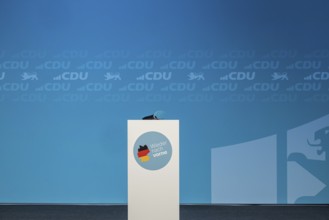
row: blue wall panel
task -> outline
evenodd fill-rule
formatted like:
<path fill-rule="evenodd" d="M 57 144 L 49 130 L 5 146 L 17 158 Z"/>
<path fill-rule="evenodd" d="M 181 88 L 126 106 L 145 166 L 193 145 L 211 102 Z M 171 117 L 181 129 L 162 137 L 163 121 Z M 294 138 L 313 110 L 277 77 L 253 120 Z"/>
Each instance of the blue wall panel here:
<path fill-rule="evenodd" d="M 2 0 L 0 7 L 0 203 L 127 203 L 127 144 L 126 119 L 139 119 L 158 110 L 165 110 L 167 119 L 179 119 L 181 127 L 181 203 L 329 203 L 328 185 L 329 179 L 327 152 L 328 145 L 329 53 L 328 37 L 329 5 L 326 1 L 198 1 L 122 1 L 118 2 L 101 0 L 92 1 L 36 0 L 28 1 Z"/>

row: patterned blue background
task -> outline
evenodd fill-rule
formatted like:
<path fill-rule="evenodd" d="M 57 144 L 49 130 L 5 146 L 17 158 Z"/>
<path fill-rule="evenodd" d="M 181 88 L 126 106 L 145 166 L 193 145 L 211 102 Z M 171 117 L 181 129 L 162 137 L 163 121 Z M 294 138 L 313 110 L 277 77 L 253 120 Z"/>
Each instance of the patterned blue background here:
<path fill-rule="evenodd" d="M 127 203 L 127 120 L 141 118 L 158 110 L 165 110 L 167 119 L 179 119 L 181 138 L 180 193 L 181 203 L 329 203 L 328 185 L 329 181 L 327 151 L 328 137 L 325 129 L 329 124 L 328 114 L 329 90 L 329 44 L 328 37 L 329 5 L 327 1 L 277 1 L 240 0 L 220 1 L 126 1 L 84 0 L 78 1 L 56 0 L 33 0 L 29 1 L 1 0 L 0 8 L 0 203 Z"/>

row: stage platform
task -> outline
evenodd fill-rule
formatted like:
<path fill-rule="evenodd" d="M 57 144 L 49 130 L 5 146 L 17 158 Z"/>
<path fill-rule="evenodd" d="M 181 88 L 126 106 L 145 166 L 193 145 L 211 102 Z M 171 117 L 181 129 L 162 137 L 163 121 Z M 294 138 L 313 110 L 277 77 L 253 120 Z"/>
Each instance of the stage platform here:
<path fill-rule="evenodd" d="M 329 205 L 296 205 L 298 206 L 288 205 L 281 206 L 275 205 L 181 205 L 180 210 L 180 220 L 329 220 Z M 0 220 L 113 220 L 127 220 L 127 205 L 0 205 Z M 167 213 L 158 213 L 161 215 L 165 215 Z M 144 208 L 147 214 L 147 207 Z"/>

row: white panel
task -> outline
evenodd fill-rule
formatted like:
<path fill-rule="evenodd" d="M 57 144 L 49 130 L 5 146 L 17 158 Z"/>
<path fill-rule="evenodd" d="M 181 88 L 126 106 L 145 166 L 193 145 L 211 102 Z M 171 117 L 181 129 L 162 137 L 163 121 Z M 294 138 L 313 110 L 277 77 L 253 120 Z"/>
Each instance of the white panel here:
<path fill-rule="evenodd" d="M 220 147 L 212 149 L 211 156 L 212 169 L 211 174 L 212 192 L 212 203 L 237 203 L 246 204 L 277 203 L 277 177 L 276 136 L 272 136 L 231 146 Z"/>
<path fill-rule="evenodd" d="M 128 123 L 128 220 L 179 220 L 179 120 L 129 120 Z M 172 147 L 172 156 L 168 164 L 164 167 L 158 170 L 148 170 L 140 166 L 136 161 L 134 154 L 134 145 L 137 139 L 143 134 L 150 131 L 160 132 L 168 138 Z"/>

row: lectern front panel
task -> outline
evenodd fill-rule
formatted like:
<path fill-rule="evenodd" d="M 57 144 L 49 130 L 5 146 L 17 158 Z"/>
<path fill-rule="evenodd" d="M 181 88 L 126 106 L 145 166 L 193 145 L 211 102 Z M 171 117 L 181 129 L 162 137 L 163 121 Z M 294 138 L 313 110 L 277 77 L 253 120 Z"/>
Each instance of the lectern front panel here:
<path fill-rule="evenodd" d="M 128 220 L 179 220 L 179 120 L 128 120 Z"/>

